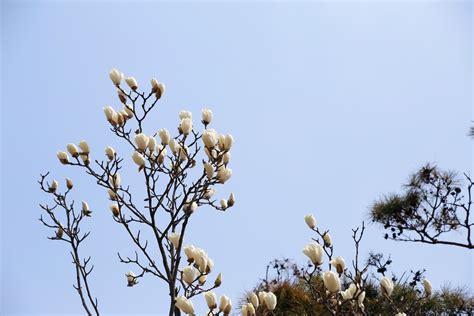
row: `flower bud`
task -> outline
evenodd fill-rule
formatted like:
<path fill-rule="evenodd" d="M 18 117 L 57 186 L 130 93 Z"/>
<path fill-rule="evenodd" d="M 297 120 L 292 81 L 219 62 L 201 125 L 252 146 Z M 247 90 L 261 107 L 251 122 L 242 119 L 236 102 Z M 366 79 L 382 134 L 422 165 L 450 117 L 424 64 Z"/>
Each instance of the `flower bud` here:
<path fill-rule="evenodd" d="M 148 143 L 148 149 L 150 153 L 153 153 L 155 151 L 156 145 L 156 140 L 155 138 L 150 136 L 148 139 L 149 140 Z"/>
<path fill-rule="evenodd" d="M 183 296 L 180 296 L 176 298 L 176 307 L 182 311 L 182 312 L 187 314 L 190 315 L 194 315 L 194 308 L 193 304 L 190 300 Z"/>
<path fill-rule="evenodd" d="M 127 95 L 123 92 L 121 90 L 117 90 L 117 93 L 120 101 L 124 104 L 126 103 L 127 99 Z"/>
<path fill-rule="evenodd" d="M 129 77 L 125 79 L 125 81 L 127 84 L 132 90 L 136 90 L 138 88 L 138 84 L 135 78 L 133 77 Z"/>
<path fill-rule="evenodd" d="M 232 303 L 230 299 L 229 299 L 228 303 L 225 308 L 224 311 L 223 310 L 225 316 L 230 315 L 230 313 L 232 309 Z"/>
<path fill-rule="evenodd" d="M 249 316 L 255 316 L 255 310 L 254 306 L 250 303 L 248 303 L 247 306 L 247 312 Z"/>
<path fill-rule="evenodd" d="M 141 151 L 145 151 L 145 150 L 147 147 L 149 140 L 149 139 L 145 134 L 141 133 L 140 133 L 135 136 L 135 143 L 137 146 Z"/>
<path fill-rule="evenodd" d="M 71 144 L 67 144 L 67 149 L 69 153 L 70 153 L 72 157 L 77 158 L 79 156 L 79 152 L 78 149 L 75 144 L 69 143 Z"/>
<path fill-rule="evenodd" d="M 324 242 L 327 247 L 333 246 L 332 245 L 332 240 L 330 235 L 327 231 L 323 236 Z"/>
<path fill-rule="evenodd" d="M 62 238 L 64 234 L 64 228 L 62 224 L 59 224 L 59 226 L 56 232 L 56 237 L 54 238 L 58 239 L 62 239 Z"/>
<path fill-rule="evenodd" d="M 220 201 L 220 205 L 222 209 L 226 209 L 228 207 L 228 203 L 226 199 L 221 199 Z"/>
<path fill-rule="evenodd" d="M 179 241 L 181 236 L 179 233 L 173 232 L 168 234 L 168 240 L 171 242 L 175 249 L 177 249 L 179 245 Z"/>
<path fill-rule="evenodd" d="M 132 107 L 129 105 L 124 104 L 124 108 L 123 110 L 125 114 L 126 112 L 127 117 L 130 119 L 134 117 L 134 113 Z"/>
<path fill-rule="evenodd" d="M 207 129 L 209 130 L 205 130 L 202 135 L 202 139 L 204 144 L 207 149 L 211 149 L 215 147 L 215 146 L 218 142 L 217 134 L 215 130 L 213 129 Z"/>
<path fill-rule="evenodd" d="M 66 186 L 70 191 L 73 187 L 73 181 L 71 179 L 67 178 L 66 179 Z"/>
<path fill-rule="evenodd" d="M 215 287 L 219 287 L 221 285 L 222 281 L 222 274 L 219 272 L 215 280 L 214 285 Z"/>
<path fill-rule="evenodd" d="M 229 168 L 222 167 L 218 169 L 217 174 L 217 178 L 219 181 L 219 182 L 223 184 L 224 183 L 228 180 L 229 180 L 232 175 L 232 170 Z"/>
<path fill-rule="evenodd" d="M 357 299 L 359 306 L 359 307 L 363 307 L 364 306 L 363 302 L 365 298 L 366 294 L 366 293 L 367 292 L 363 291 L 358 295 Z"/>
<path fill-rule="evenodd" d="M 430 296 L 432 293 L 432 286 L 431 282 L 427 279 L 425 278 L 423 281 L 423 285 L 425 292 L 426 296 Z"/>
<path fill-rule="evenodd" d="M 103 108 L 103 110 L 107 120 L 110 122 L 114 121 L 113 120 L 113 117 L 116 112 L 115 111 L 111 106 L 107 106 Z"/>
<path fill-rule="evenodd" d="M 208 163 L 204 163 L 204 169 L 207 177 L 210 181 L 213 177 L 214 171 L 214 166 L 213 168 L 212 164 Z"/>
<path fill-rule="evenodd" d="M 159 83 L 156 79 L 152 79 L 151 81 L 152 89 L 152 93 L 155 93 L 156 98 L 159 99 L 163 96 L 165 91 L 165 87 L 164 83 L 160 82 Z"/>
<path fill-rule="evenodd" d="M 92 212 L 89 207 L 88 203 L 86 201 L 82 201 L 82 214 L 85 216 L 90 217 Z"/>
<path fill-rule="evenodd" d="M 233 139 L 232 135 L 229 134 L 225 136 L 224 141 L 224 149 L 228 151 L 229 150 L 231 149 L 233 143 Z"/>
<path fill-rule="evenodd" d="M 58 182 L 55 180 L 54 179 L 49 187 L 49 192 L 53 192 L 52 193 L 56 192 L 56 191 L 58 187 Z"/>
<path fill-rule="evenodd" d="M 169 143 L 169 146 L 171 150 L 174 153 L 172 154 L 176 154 L 178 150 L 180 147 L 180 146 L 176 140 L 175 139 L 171 139 Z"/>
<path fill-rule="evenodd" d="M 113 216 L 118 217 L 120 214 L 120 209 L 118 205 L 119 204 L 113 203 L 109 205 L 109 207 L 113 214 Z"/>
<path fill-rule="evenodd" d="M 332 293 L 336 293 L 340 291 L 341 290 L 341 286 L 339 278 L 337 274 L 332 271 L 327 271 L 323 273 L 323 281 L 325 286 L 328 291 Z"/>
<path fill-rule="evenodd" d="M 183 118 L 180 123 L 180 127 L 179 127 L 181 132 L 185 135 L 189 135 L 191 132 L 193 127 L 192 120 L 189 118 Z"/>
<path fill-rule="evenodd" d="M 107 157 L 109 160 L 113 160 L 115 157 L 115 150 L 111 147 L 109 146 L 105 148 L 105 153 Z"/>
<path fill-rule="evenodd" d="M 207 125 L 211 123 L 213 116 L 213 114 L 211 110 L 207 109 L 202 109 L 202 123 L 205 125 Z"/>
<path fill-rule="evenodd" d="M 232 207 L 235 203 L 235 198 L 234 193 L 231 193 L 227 202 L 228 206 L 228 207 Z"/>
<path fill-rule="evenodd" d="M 263 295 L 264 300 L 264 304 L 268 310 L 273 311 L 276 307 L 277 303 L 277 299 L 273 292 L 268 292 Z"/>
<path fill-rule="evenodd" d="M 248 312 L 248 308 L 247 304 L 244 304 L 241 308 L 241 315 L 244 316 L 249 316 Z"/>
<path fill-rule="evenodd" d="M 314 265 L 318 266 L 322 264 L 323 262 L 323 251 L 324 253 L 322 246 L 314 242 L 307 245 L 303 248 L 303 252 L 311 261 Z"/>
<path fill-rule="evenodd" d="M 170 141 L 170 135 L 167 129 L 165 128 L 158 130 L 158 133 L 161 140 L 161 144 L 163 145 L 167 145 Z"/>
<path fill-rule="evenodd" d="M 211 199 L 214 194 L 215 194 L 216 190 L 213 188 L 208 188 L 205 193 L 204 196 L 204 198 L 209 199 Z"/>
<path fill-rule="evenodd" d="M 79 142 L 79 144 L 78 145 L 81 150 L 81 154 L 88 155 L 90 153 L 90 149 L 89 146 L 86 141 L 82 140 L 84 141 Z"/>
<path fill-rule="evenodd" d="M 249 296 L 249 301 L 251 302 L 255 309 L 257 309 L 259 306 L 259 301 L 258 297 L 255 293 L 251 293 Z"/>
<path fill-rule="evenodd" d="M 109 189 L 108 188 L 108 192 L 107 190 L 110 200 L 117 200 L 117 195 L 113 190 Z"/>
<path fill-rule="evenodd" d="M 116 173 L 115 176 L 109 176 L 109 182 L 112 187 L 117 189 L 118 188 L 120 187 L 121 182 L 121 178 L 120 174 Z"/>
<path fill-rule="evenodd" d="M 316 226 L 316 221 L 313 215 L 311 214 L 309 214 L 304 217 L 304 218 L 307 225 L 310 229 L 314 229 Z"/>
<path fill-rule="evenodd" d="M 382 277 L 382 278 L 380 281 L 381 291 L 382 289 L 383 294 L 388 295 L 386 296 L 391 296 L 394 286 L 393 282 L 390 278 L 386 277 Z"/>
<path fill-rule="evenodd" d="M 343 272 L 345 268 L 345 260 L 340 256 L 339 256 L 335 258 L 331 260 L 330 259 L 330 264 L 335 267 L 339 275 L 341 275 Z"/>
<path fill-rule="evenodd" d="M 196 275 L 196 269 L 192 266 L 186 266 L 182 271 L 182 275 L 183 281 L 190 285 L 191 284 L 192 284 L 195 279 Z"/>
<path fill-rule="evenodd" d="M 204 285 L 207 279 L 207 275 L 201 275 L 198 280 L 200 286 L 201 284 L 201 286 Z"/>
<path fill-rule="evenodd" d="M 145 157 L 144 159 L 143 155 L 136 151 L 135 150 L 132 156 L 133 161 L 139 166 L 139 171 L 144 168 L 145 162 Z"/>
<path fill-rule="evenodd" d="M 137 284 L 137 281 L 135 273 L 133 271 L 129 271 L 126 275 L 127 279 L 127 286 L 130 287 L 131 287 Z"/>
<path fill-rule="evenodd" d="M 213 309 L 217 307 L 216 300 L 217 302 L 217 298 L 214 292 L 210 291 L 208 293 L 207 291 L 204 295 L 207 305 L 210 309 Z"/>
<path fill-rule="evenodd" d="M 230 301 L 230 299 L 225 295 L 221 295 L 219 305 L 219 310 L 222 312 L 224 312 Z"/>
<path fill-rule="evenodd" d="M 230 152 L 226 152 L 222 157 L 224 164 L 226 165 L 230 162 L 231 156 Z"/>
<path fill-rule="evenodd" d="M 57 153 L 57 157 L 62 164 L 68 164 L 69 162 L 69 157 L 66 152 L 62 151 L 58 151 Z"/>
<path fill-rule="evenodd" d="M 110 71 L 109 76 L 114 85 L 116 86 L 120 85 L 121 81 L 123 78 L 123 74 L 116 69 L 114 68 Z"/>
<path fill-rule="evenodd" d="M 180 120 L 186 119 L 184 118 L 192 119 L 192 113 L 190 111 L 186 111 L 182 110 L 184 111 L 180 111 L 179 116 Z"/>

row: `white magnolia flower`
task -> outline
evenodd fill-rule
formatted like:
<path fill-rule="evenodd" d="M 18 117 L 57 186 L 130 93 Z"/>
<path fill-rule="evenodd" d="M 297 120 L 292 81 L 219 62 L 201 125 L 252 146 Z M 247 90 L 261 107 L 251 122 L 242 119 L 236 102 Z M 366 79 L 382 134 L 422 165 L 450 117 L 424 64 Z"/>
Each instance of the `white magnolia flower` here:
<path fill-rule="evenodd" d="M 85 140 L 81 140 L 83 141 L 80 141 L 78 145 L 81 150 L 81 154 L 85 154 L 86 155 L 90 153 L 90 149 L 88 144 Z"/>
<path fill-rule="evenodd" d="M 207 279 L 207 275 L 201 275 L 198 280 L 198 281 L 200 285 L 204 285 Z"/>
<path fill-rule="evenodd" d="M 224 149 L 228 151 L 229 150 L 231 149 L 233 143 L 233 139 L 232 135 L 229 134 L 225 136 L 224 141 Z"/>
<path fill-rule="evenodd" d="M 314 242 L 307 245 L 303 248 L 303 252 L 311 261 L 314 265 L 321 265 L 323 262 L 323 256 L 324 252 L 322 246 Z"/>
<path fill-rule="evenodd" d="M 145 157 L 144 159 L 143 155 L 136 151 L 135 150 L 132 156 L 133 161 L 140 167 L 140 170 L 145 164 Z"/>
<path fill-rule="evenodd" d="M 177 249 L 179 245 L 179 241 L 181 236 L 180 234 L 175 232 L 172 232 L 168 234 L 168 240 L 171 242 L 175 249 Z"/>
<path fill-rule="evenodd" d="M 204 163 L 204 169 L 207 177 L 210 181 L 213 177 L 214 171 L 214 166 L 213 168 L 212 164 L 208 163 Z"/>
<path fill-rule="evenodd" d="M 169 131 L 165 128 L 161 129 L 158 132 L 161 142 L 162 145 L 167 145 L 170 141 L 170 136 Z"/>
<path fill-rule="evenodd" d="M 218 141 L 217 134 L 215 130 L 213 129 L 207 129 L 209 130 L 205 130 L 202 135 L 202 139 L 204 144 L 207 149 L 211 149 L 214 148 Z"/>
<path fill-rule="evenodd" d="M 114 68 L 110 71 L 109 76 L 111 80 L 116 86 L 120 85 L 121 81 L 123 78 L 123 74 L 118 70 Z"/>
<path fill-rule="evenodd" d="M 105 153 L 107 157 L 109 160 L 113 160 L 115 157 L 115 150 L 111 147 L 109 146 L 105 148 Z"/>
<path fill-rule="evenodd" d="M 151 152 L 149 153 L 153 153 L 156 147 L 156 139 L 153 137 L 151 136 L 147 139 L 149 140 L 148 143 L 148 150 Z"/>
<path fill-rule="evenodd" d="M 338 274 L 342 274 L 345 268 L 345 261 L 342 256 L 338 256 L 338 257 L 333 258 L 330 262 L 331 265 L 337 269 Z"/>
<path fill-rule="evenodd" d="M 327 232 L 326 232 L 323 237 L 325 245 L 328 247 L 332 246 L 332 240 L 330 234 Z"/>
<path fill-rule="evenodd" d="M 133 118 L 134 114 L 132 107 L 129 105 L 124 105 L 124 107 L 123 111 L 127 116 L 129 118 Z"/>
<path fill-rule="evenodd" d="M 426 295 L 429 296 L 432 294 L 432 286 L 431 282 L 427 279 L 425 278 L 423 281 L 423 285 L 425 292 Z"/>
<path fill-rule="evenodd" d="M 241 315 L 244 316 L 249 316 L 248 312 L 248 308 L 247 304 L 244 304 L 241 308 Z"/>
<path fill-rule="evenodd" d="M 217 298 L 215 293 L 211 291 L 207 292 L 204 295 L 207 305 L 210 309 L 216 308 L 217 304 L 216 305 Z"/>
<path fill-rule="evenodd" d="M 183 313 L 185 313 L 189 315 L 193 315 L 194 313 L 194 307 L 192 301 L 183 296 L 180 296 L 176 298 L 176 307 L 180 309 Z"/>
<path fill-rule="evenodd" d="M 359 306 L 362 307 L 364 306 L 363 302 L 365 298 L 366 294 L 366 293 L 367 292 L 363 291 L 358 295 L 357 299 Z"/>
<path fill-rule="evenodd" d="M 222 274 L 219 272 L 215 280 L 214 285 L 215 287 L 219 287 L 221 285 L 222 281 Z"/>
<path fill-rule="evenodd" d="M 113 200 L 117 200 L 117 195 L 113 190 L 109 189 L 107 191 L 110 199 Z"/>
<path fill-rule="evenodd" d="M 107 120 L 110 122 L 112 122 L 113 117 L 116 112 L 115 111 L 111 106 L 107 106 L 103 108 L 103 110 Z"/>
<path fill-rule="evenodd" d="M 380 283 L 382 290 L 382 292 L 388 296 L 391 296 L 394 286 L 393 282 L 390 278 L 386 277 L 382 277 L 381 281 L 380 279 Z"/>
<path fill-rule="evenodd" d="M 185 144 L 184 146 L 180 144 L 178 150 L 180 160 L 184 161 L 188 159 L 188 148 Z"/>
<path fill-rule="evenodd" d="M 128 286 L 131 287 L 135 285 L 136 283 L 137 285 L 136 277 L 135 273 L 132 271 L 130 271 L 126 274 Z"/>
<path fill-rule="evenodd" d="M 140 150 L 145 151 L 146 147 L 147 148 L 149 140 L 148 136 L 142 133 L 140 133 L 135 136 L 135 143 Z"/>
<path fill-rule="evenodd" d="M 222 159 L 224 163 L 225 164 L 227 165 L 230 161 L 231 157 L 231 153 L 230 152 L 226 152 L 222 157 Z"/>
<path fill-rule="evenodd" d="M 341 286 L 339 278 L 337 274 L 332 271 L 327 271 L 323 273 L 323 281 L 326 288 L 329 292 L 336 293 L 340 291 L 341 290 Z"/>
<path fill-rule="evenodd" d="M 206 125 L 210 124 L 212 120 L 213 116 L 213 114 L 211 110 L 207 109 L 202 109 L 202 123 Z"/>
<path fill-rule="evenodd" d="M 219 310 L 222 312 L 224 312 L 226 308 L 231 301 L 226 295 L 222 295 L 220 298 L 219 306 Z"/>
<path fill-rule="evenodd" d="M 188 284 L 192 284 L 196 277 L 196 269 L 192 266 L 186 266 L 182 271 L 182 275 L 183 281 L 187 283 Z"/>
<path fill-rule="evenodd" d="M 396 314 L 394 315 L 396 316 L 407 316 L 406 313 L 400 312 Z"/>
<path fill-rule="evenodd" d="M 221 198 L 220 203 L 221 208 L 226 209 L 228 207 L 228 203 L 226 199 L 222 199 Z"/>
<path fill-rule="evenodd" d="M 259 301 L 258 297 L 255 293 L 251 293 L 249 296 L 249 301 L 251 302 L 255 309 L 257 309 L 259 306 Z"/>
<path fill-rule="evenodd" d="M 138 88 L 138 84 L 135 78 L 133 77 L 129 77 L 125 79 L 125 81 L 127 84 L 132 90 L 136 90 Z"/>
<path fill-rule="evenodd" d="M 230 179 L 232 175 L 232 170 L 229 168 L 224 167 L 220 167 L 217 172 L 217 178 L 219 181 L 219 182 L 223 184 L 224 183 Z"/>
<path fill-rule="evenodd" d="M 127 100 L 127 95 L 119 89 L 118 88 L 117 93 L 119 98 L 122 103 L 125 104 Z"/>
<path fill-rule="evenodd" d="M 208 188 L 205 193 L 204 196 L 207 199 L 211 199 L 214 194 L 215 194 L 216 190 L 213 188 Z"/>
<path fill-rule="evenodd" d="M 120 210 L 118 204 L 114 203 L 111 203 L 109 207 L 115 217 L 118 217 L 120 213 Z"/>
<path fill-rule="evenodd" d="M 305 222 L 310 229 L 314 229 L 316 226 L 316 221 L 313 215 L 311 214 L 306 214 L 304 218 Z"/>
<path fill-rule="evenodd" d="M 276 307 L 277 303 L 277 299 L 273 292 L 265 292 L 263 295 L 263 301 L 265 306 L 268 310 L 273 311 Z"/>
<path fill-rule="evenodd" d="M 92 213 L 87 202 L 86 201 L 82 201 L 82 213 L 86 216 L 90 216 L 91 212 Z"/>
<path fill-rule="evenodd" d="M 174 153 L 172 154 L 176 154 L 179 148 L 181 147 L 175 139 L 171 139 L 169 142 L 169 146 L 171 150 Z"/>
<path fill-rule="evenodd" d="M 255 310 L 254 306 L 250 303 L 248 303 L 247 306 L 247 311 L 249 316 L 255 316 Z"/>
<path fill-rule="evenodd" d="M 62 164 L 68 164 L 69 162 L 69 157 L 67 153 L 63 151 L 58 151 L 57 153 L 57 157 Z"/>
<path fill-rule="evenodd" d="M 192 119 L 192 113 L 190 111 L 186 111 L 182 110 L 184 111 L 180 111 L 179 116 L 180 120 L 186 119 L 184 118 Z"/>
<path fill-rule="evenodd" d="M 115 188 L 119 188 L 121 183 L 121 178 L 120 174 L 116 173 L 115 176 L 109 176 L 109 182 L 111 186 Z"/>
<path fill-rule="evenodd" d="M 192 120 L 189 118 L 185 118 L 181 120 L 180 125 L 180 129 L 184 135 L 189 135 L 191 132 L 193 127 Z"/>
<path fill-rule="evenodd" d="M 164 94 L 165 90 L 165 86 L 163 82 L 159 82 L 158 80 L 154 79 L 152 79 L 151 82 L 152 88 L 152 92 L 156 94 L 157 99 L 161 98 Z"/>
<path fill-rule="evenodd" d="M 79 156 L 79 151 L 75 144 L 71 143 L 69 144 L 67 144 L 67 149 L 70 154 L 75 158 Z"/>
<path fill-rule="evenodd" d="M 345 291 L 341 291 L 341 295 L 344 301 L 345 300 L 349 300 L 353 298 L 355 293 L 357 290 L 356 285 L 355 287 L 354 283 L 351 283 L 349 287 Z"/>

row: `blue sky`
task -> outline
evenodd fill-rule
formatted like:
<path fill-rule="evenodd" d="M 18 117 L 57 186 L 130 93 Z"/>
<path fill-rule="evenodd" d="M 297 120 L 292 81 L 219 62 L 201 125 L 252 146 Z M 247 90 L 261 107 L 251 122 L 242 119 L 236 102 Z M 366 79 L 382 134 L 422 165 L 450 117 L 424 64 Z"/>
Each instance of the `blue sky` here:
<path fill-rule="evenodd" d="M 70 176 L 76 183 L 75 200 L 88 200 L 95 214 L 87 226 L 93 233 L 84 250 L 92 256 L 96 266 L 93 287 L 104 314 L 155 313 L 165 311 L 167 302 L 165 286 L 152 278 L 144 279 L 135 289 L 126 288 L 123 274 L 130 269 L 117 261 L 116 252 L 133 253 L 125 232 L 111 220 L 105 193 L 95 189 L 93 181 L 77 170 L 59 166 L 54 153 L 68 143 L 86 139 L 98 156 L 106 145 L 126 149 L 110 134 L 101 109 L 106 104 L 118 106 L 115 91 L 107 76 L 113 66 L 147 86 L 153 76 L 167 83 L 167 92 L 149 126 L 149 134 L 164 126 L 174 130 L 180 109 L 192 110 L 196 116 L 203 106 L 214 110 L 216 130 L 235 135 L 232 163 L 234 175 L 221 193 L 236 192 L 237 205 L 225 215 L 208 209 L 199 210 L 186 241 L 206 249 L 224 276 L 218 294 L 228 294 L 235 301 L 264 275 L 266 264 L 275 257 L 288 257 L 304 263 L 302 248 L 312 236 L 304 226 L 303 215 L 312 211 L 322 227 L 331 230 L 337 254 L 352 257 L 351 229 L 367 218 L 368 205 L 382 194 L 398 190 L 408 174 L 429 160 L 444 168 L 472 172 L 472 142 L 466 135 L 472 119 L 472 4 L 468 2 L 249 2 L 206 3 L 2 1 L 2 124 L 1 290 L 0 312 L 5 315 L 66 314 L 81 313 L 79 301 L 72 289 L 73 269 L 66 247 L 45 240 L 48 233 L 37 221 L 40 211 L 38 204 L 47 198 L 37 188 L 38 173 L 50 170 L 58 180 Z M 369 225 L 361 252 L 380 251 L 392 255 L 397 272 L 424 267 L 434 286 L 474 284 L 472 251 L 384 241 L 381 228 Z"/>

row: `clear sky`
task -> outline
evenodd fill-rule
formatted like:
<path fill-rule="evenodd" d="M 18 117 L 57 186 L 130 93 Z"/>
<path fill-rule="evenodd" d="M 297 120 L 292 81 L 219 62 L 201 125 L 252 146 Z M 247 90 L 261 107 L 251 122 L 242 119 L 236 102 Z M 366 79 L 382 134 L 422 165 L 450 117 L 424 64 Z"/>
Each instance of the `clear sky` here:
<path fill-rule="evenodd" d="M 41 212 L 37 204 L 47 199 L 35 184 L 40 173 L 50 170 L 58 180 L 70 177 L 76 182 L 75 200 L 87 200 L 95 212 L 87 225 L 93 232 L 83 251 L 91 254 L 96 266 L 92 285 L 104 314 L 165 312 L 168 295 L 162 283 L 151 278 L 143 279 L 137 288 L 126 288 L 124 274 L 130 268 L 118 262 L 115 252 L 134 253 L 123 229 L 112 221 L 105 193 L 78 170 L 60 166 L 54 154 L 67 143 L 86 139 L 100 158 L 106 145 L 124 148 L 110 133 L 101 108 L 108 103 L 118 107 L 117 96 L 107 74 L 113 66 L 147 86 L 153 76 L 167 83 L 167 92 L 148 129 L 149 134 L 162 127 L 176 128 L 178 110 L 187 109 L 197 114 L 204 106 L 214 110 L 216 130 L 235 135 L 232 163 L 234 175 L 221 193 L 235 192 L 238 204 L 225 214 L 203 208 L 196 215 L 186 242 L 205 248 L 223 274 L 223 284 L 216 294 L 228 294 L 235 301 L 264 275 L 266 264 L 273 258 L 289 257 L 300 263 L 306 262 L 301 250 L 311 237 L 302 217 L 312 211 L 322 227 L 331 230 L 337 254 L 352 258 L 351 229 L 367 218 L 368 205 L 382 194 L 398 190 L 408 174 L 429 160 L 444 168 L 472 172 L 472 142 L 466 135 L 472 119 L 473 60 L 471 2 L 307 2 L 303 3 L 235 2 L 230 3 L 80 2 L 42 2 L 2 1 L 2 96 L 1 314 L 82 313 L 73 285 L 73 268 L 66 246 L 46 240 L 48 233 L 37 220 Z M 380 227 L 369 225 L 362 249 L 364 255 L 371 250 L 392 254 L 397 272 L 424 267 L 434 286 L 474 284 L 472 250 L 385 241 Z"/>

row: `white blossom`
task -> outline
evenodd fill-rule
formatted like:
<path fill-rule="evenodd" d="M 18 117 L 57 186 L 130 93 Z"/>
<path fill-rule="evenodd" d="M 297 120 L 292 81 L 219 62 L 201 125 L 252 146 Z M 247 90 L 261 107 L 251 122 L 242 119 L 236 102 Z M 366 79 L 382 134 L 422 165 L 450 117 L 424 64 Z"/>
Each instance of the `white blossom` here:
<path fill-rule="evenodd" d="M 184 296 L 180 296 L 176 298 L 176 307 L 180 309 L 183 313 L 185 313 L 189 315 L 193 315 L 194 313 L 194 307 L 192 301 Z"/>
<path fill-rule="evenodd" d="M 255 293 L 251 293 L 249 296 L 249 301 L 251 302 L 255 309 L 257 309 L 259 306 L 259 301 L 258 297 Z"/>
<path fill-rule="evenodd" d="M 168 234 L 168 240 L 171 242 L 175 249 L 177 249 L 179 245 L 179 241 L 181 236 L 180 234 L 175 232 L 172 232 Z"/>
<path fill-rule="evenodd" d="M 120 210 L 118 204 L 114 203 L 111 203 L 109 207 L 115 217 L 118 217 L 120 213 Z"/>
<path fill-rule="evenodd" d="M 345 268 L 345 261 L 342 256 L 340 256 L 333 258 L 329 263 L 334 267 L 335 267 L 338 273 L 341 274 L 342 274 Z"/>
<path fill-rule="evenodd" d="M 317 266 L 322 264 L 323 262 L 323 254 L 324 252 L 322 246 L 314 242 L 307 245 L 303 248 L 303 253 L 310 259 L 313 264 L 317 265 Z"/>
<path fill-rule="evenodd" d="M 231 301 L 226 295 L 222 295 L 220 298 L 219 306 L 219 310 L 222 312 L 223 312 L 227 309 L 226 308 Z"/>
<path fill-rule="evenodd" d="M 211 199 L 214 194 L 215 194 L 216 190 L 213 188 L 208 188 L 205 193 L 204 196 L 207 199 Z"/>
<path fill-rule="evenodd" d="M 327 290 L 332 293 L 336 293 L 340 291 L 341 290 L 341 286 L 340 281 L 338 276 L 335 272 L 331 271 L 325 271 L 322 276 L 324 284 Z"/>
<path fill-rule="evenodd" d="M 230 152 L 226 152 L 222 157 L 222 159 L 224 163 L 225 164 L 227 165 L 230 161 L 231 157 L 231 153 Z"/>
<path fill-rule="evenodd" d="M 115 111 L 111 106 L 107 106 L 103 108 L 103 110 L 107 120 L 110 122 L 112 122 L 113 117 L 115 113 Z"/>
<path fill-rule="evenodd" d="M 57 157 L 62 164 L 68 164 L 69 162 L 69 157 L 67 153 L 63 151 L 58 151 L 57 153 Z"/>
<path fill-rule="evenodd" d="M 314 229 L 316 226 L 316 221 L 313 215 L 311 214 L 309 214 L 304 217 L 304 218 L 307 225 L 310 229 Z"/>
<path fill-rule="evenodd" d="M 180 123 L 180 128 L 181 132 L 185 135 L 189 135 L 191 133 L 193 126 L 192 120 L 189 118 L 183 118 Z"/>
<path fill-rule="evenodd" d="M 210 181 L 213 177 L 214 171 L 214 166 L 213 168 L 212 164 L 208 163 L 204 163 L 204 169 L 207 177 Z"/>
<path fill-rule="evenodd" d="M 423 285 L 425 292 L 426 295 L 429 296 L 432 294 L 432 286 L 431 282 L 427 279 L 425 278 L 423 281 Z"/>
<path fill-rule="evenodd" d="M 265 292 L 263 295 L 263 299 L 265 307 L 269 310 L 272 311 L 276 308 L 277 303 L 277 299 L 274 293 L 270 292 Z"/>
<path fill-rule="evenodd" d="M 228 180 L 229 180 L 232 175 L 232 171 L 230 168 L 222 167 L 218 169 L 217 174 L 217 178 L 219 181 L 219 182 L 223 184 L 224 183 Z"/>
<path fill-rule="evenodd" d="M 229 134 L 225 136 L 224 141 L 224 149 L 228 151 L 229 150 L 231 149 L 233 143 L 233 139 L 232 135 Z"/>
<path fill-rule="evenodd" d="M 87 202 L 86 201 L 82 201 L 82 213 L 86 216 L 90 216 L 91 212 L 92 213 Z"/>
<path fill-rule="evenodd" d="M 192 284 L 196 277 L 196 269 L 192 266 L 186 266 L 182 271 L 182 275 L 183 281 L 189 284 Z"/>
<path fill-rule="evenodd" d="M 109 181 L 110 185 L 114 188 L 119 188 L 121 183 L 121 178 L 120 174 L 116 173 L 115 176 L 110 175 L 109 177 Z"/>
<path fill-rule="evenodd" d="M 107 157 L 109 160 L 113 160 L 115 157 L 115 150 L 111 147 L 109 146 L 105 148 L 105 153 Z"/>
<path fill-rule="evenodd" d="M 129 77 L 125 79 L 125 81 L 127 84 L 132 90 L 136 90 L 138 88 L 138 84 L 135 78 L 133 77 Z"/>
<path fill-rule="evenodd" d="M 380 283 L 383 293 L 387 295 L 387 296 L 391 296 L 394 286 L 393 282 L 390 278 L 386 277 L 382 277 L 382 278 L 380 281 Z"/>
<path fill-rule="evenodd" d="M 119 71 L 116 69 L 114 68 L 110 71 L 109 76 L 111 80 L 116 86 L 120 85 L 121 81 L 123 78 L 123 74 Z"/>
<path fill-rule="evenodd" d="M 59 185 L 57 180 L 53 180 L 49 187 L 49 191 L 51 192 L 55 192 L 57 189 Z"/>
<path fill-rule="evenodd" d="M 145 157 L 144 159 L 143 155 L 136 151 L 135 150 L 132 156 L 133 161 L 140 167 L 140 170 L 145 164 Z"/>
<path fill-rule="evenodd" d="M 323 236 L 324 241 L 325 245 L 329 247 L 332 246 L 332 240 L 330 235 L 327 231 Z"/>
<path fill-rule="evenodd" d="M 73 181 L 71 179 L 67 178 L 66 179 L 66 186 L 69 190 L 73 188 Z"/>
<path fill-rule="evenodd" d="M 228 207 L 228 203 L 226 199 L 222 199 L 221 198 L 220 203 L 221 208 L 226 209 Z"/>
<path fill-rule="evenodd" d="M 135 285 L 136 283 L 137 285 L 136 277 L 135 273 L 132 271 L 130 271 L 126 274 L 128 286 L 131 287 Z"/>
<path fill-rule="evenodd" d="M 169 146 L 171 150 L 174 153 L 172 154 L 176 154 L 178 150 L 180 147 L 178 143 L 175 139 L 171 139 L 169 143 Z"/>
<path fill-rule="evenodd" d="M 357 299 L 359 306 L 362 307 L 364 306 L 363 302 L 365 298 L 366 294 L 366 293 L 367 292 L 363 291 L 358 295 Z"/>
<path fill-rule="evenodd" d="M 219 272 L 215 280 L 214 285 L 215 287 L 219 287 L 221 285 L 222 281 L 222 274 Z"/>
<path fill-rule="evenodd" d="M 85 154 L 86 155 L 90 153 L 90 149 L 88 144 L 85 140 L 81 140 L 83 141 L 80 141 L 78 145 L 81 150 L 81 154 Z"/>
<path fill-rule="evenodd" d="M 79 151 L 75 144 L 71 143 L 69 144 L 67 144 L 67 149 L 70 154 L 75 158 L 79 156 Z"/>
<path fill-rule="evenodd" d="M 148 151 L 149 149 L 150 153 L 153 153 L 155 151 L 156 145 L 156 140 L 155 138 L 150 136 L 148 139 Z"/>
<path fill-rule="evenodd" d="M 180 111 L 179 116 L 180 120 L 186 119 L 184 118 L 192 119 L 192 113 L 190 111 L 186 111 L 182 110 L 184 111 Z"/>
<path fill-rule="evenodd" d="M 216 304 L 217 298 L 215 292 L 209 291 L 205 293 L 204 296 L 208 307 L 211 309 L 215 308 L 218 305 Z"/>
<path fill-rule="evenodd" d="M 147 147 L 149 140 L 148 136 L 142 133 L 140 133 L 135 136 L 135 143 L 140 150 L 145 151 L 145 150 Z"/>
<path fill-rule="evenodd" d="M 235 204 L 235 196 L 233 192 L 232 192 L 229 197 L 227 201 L 228 206 L 231 207 Z"/>
<path fill-rule="evenodd" d="M 165 128 L 161 129 L 158 132 L 161 142 L 162 145 L 167 145 L 170 141 L 170 136 L 169 131 Z"/>
<path fill-rule="evenodd" d="M 218 141 L 217 134 L 215 130 L 213 129 L 208 129 L 203 132 L 202 137 L 203 142 L 206 148 L 210 149 L 214 148 Z"/>
<path fill-rule="evenodd" d="M 213 114 L 211 110 L 207 109 L 202 109 L 202 123 L 206 125 L 210 124 L 212 120 L 213 116 Z"/>

